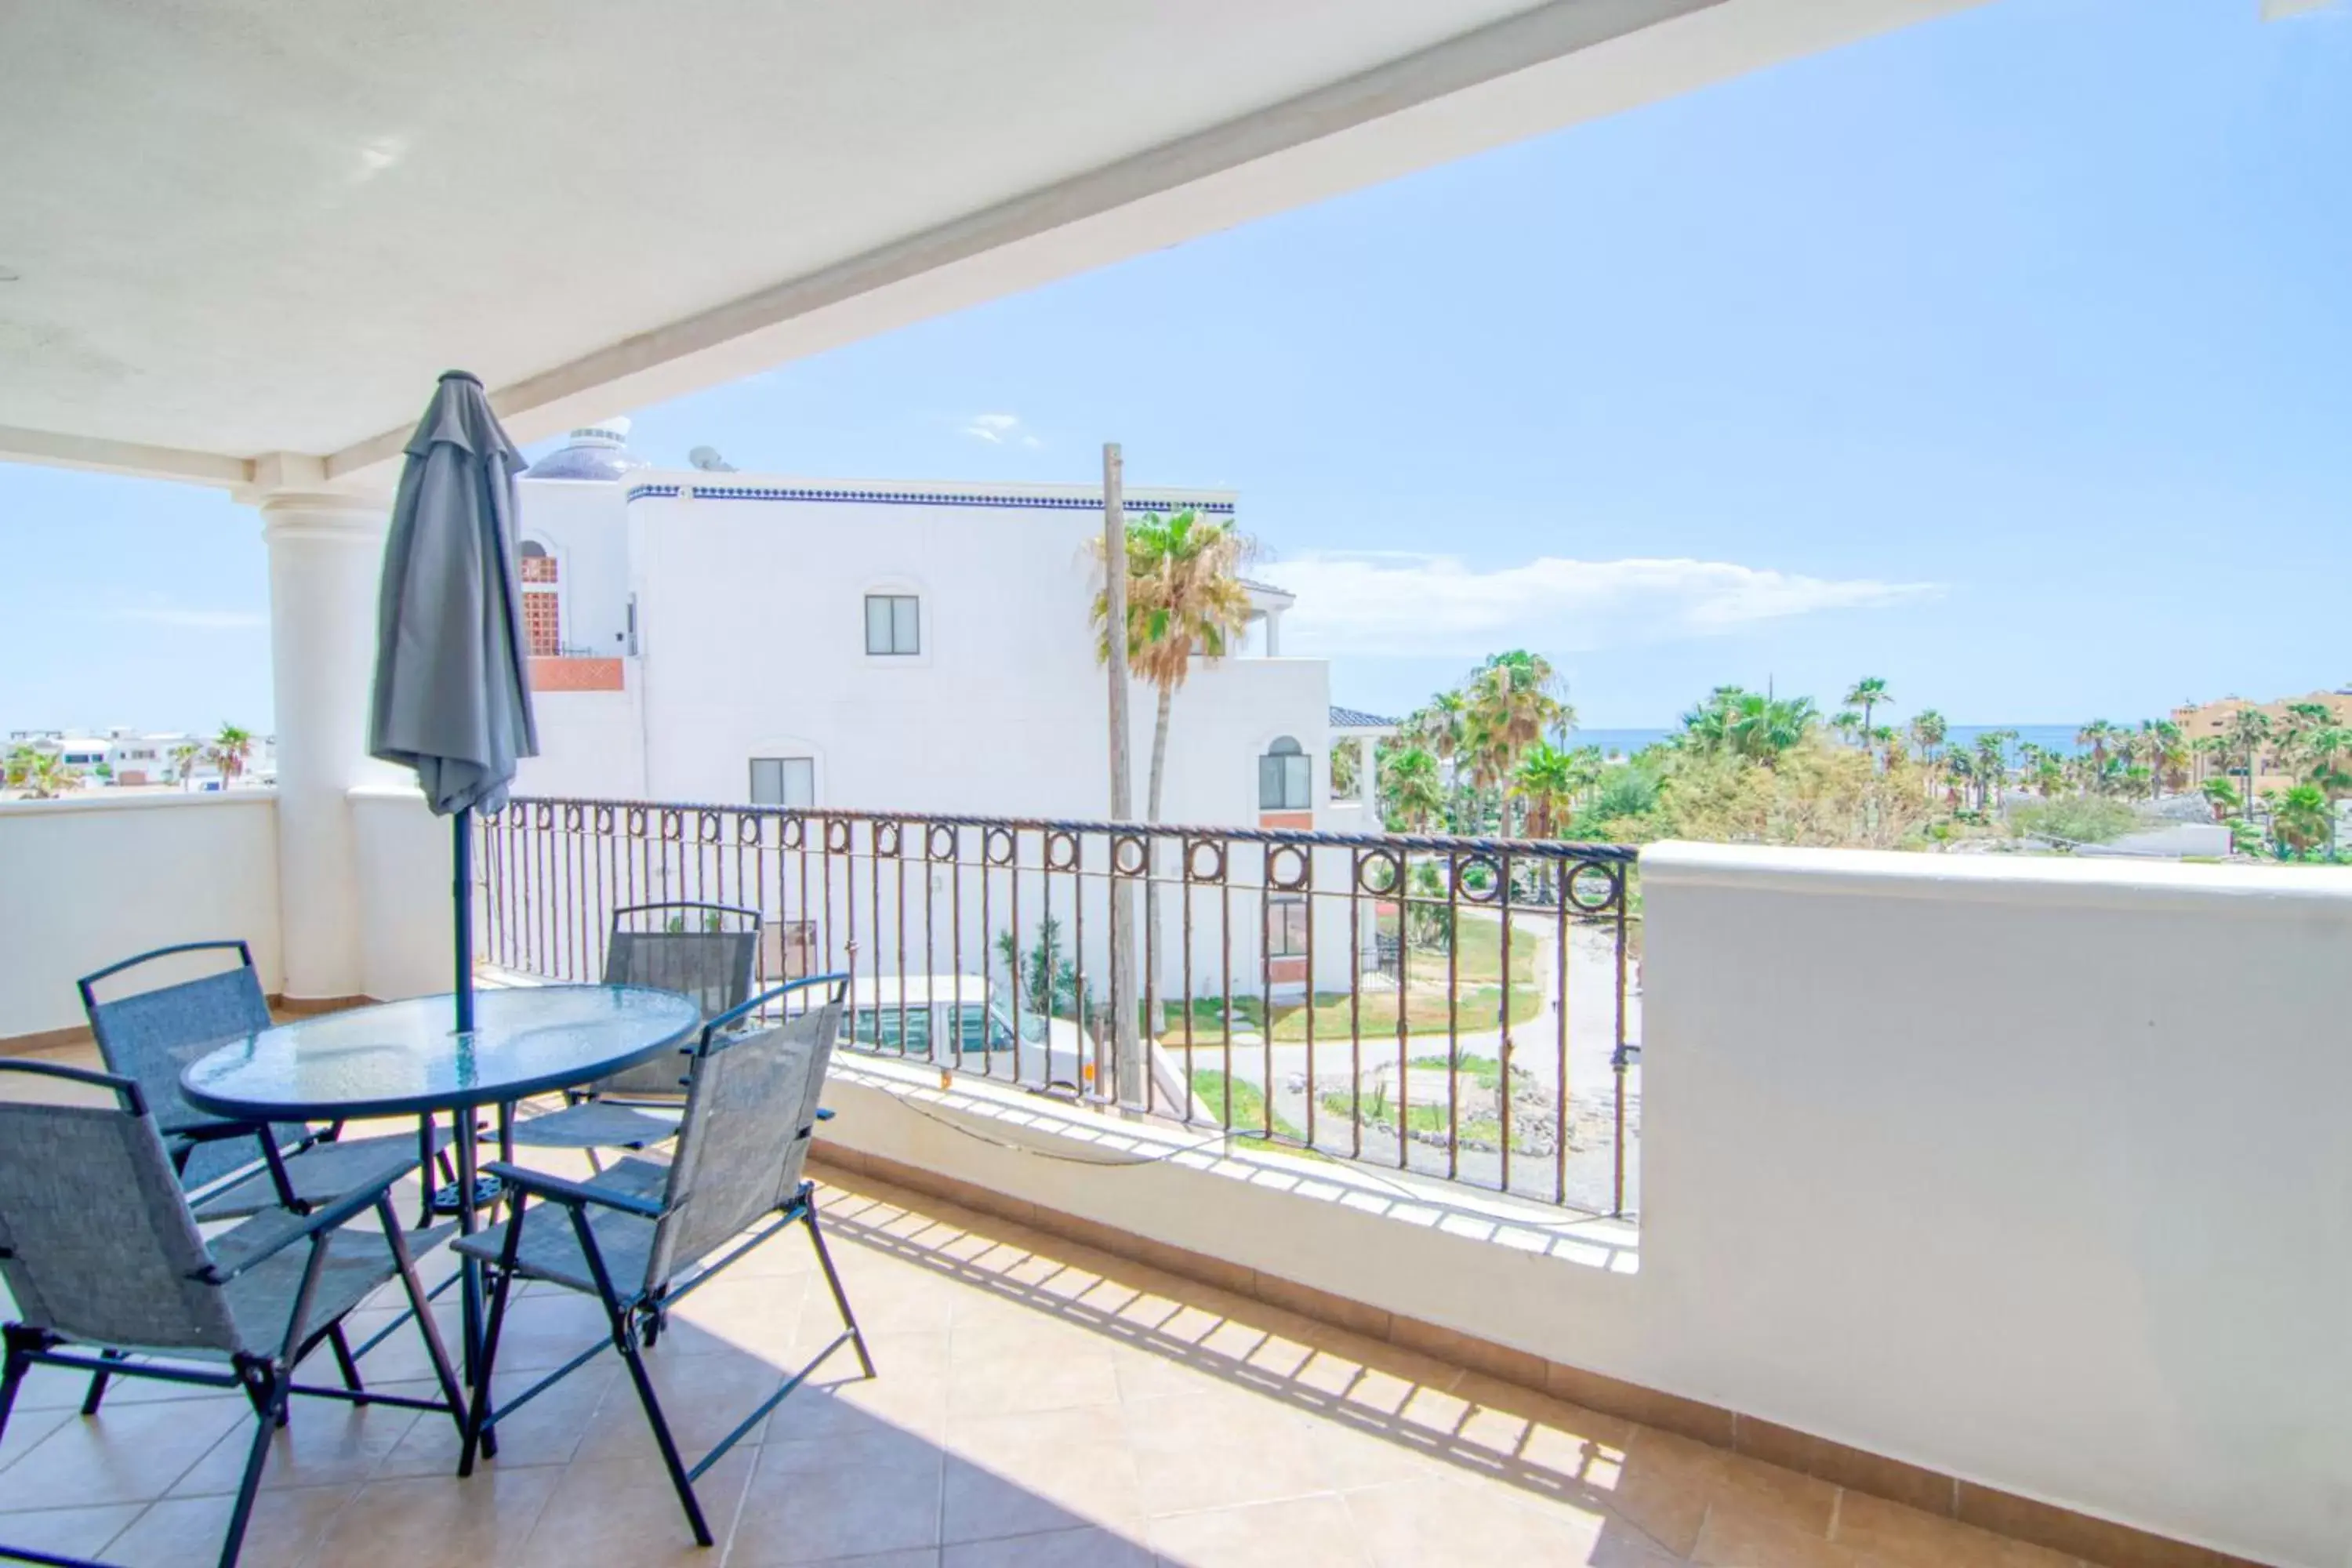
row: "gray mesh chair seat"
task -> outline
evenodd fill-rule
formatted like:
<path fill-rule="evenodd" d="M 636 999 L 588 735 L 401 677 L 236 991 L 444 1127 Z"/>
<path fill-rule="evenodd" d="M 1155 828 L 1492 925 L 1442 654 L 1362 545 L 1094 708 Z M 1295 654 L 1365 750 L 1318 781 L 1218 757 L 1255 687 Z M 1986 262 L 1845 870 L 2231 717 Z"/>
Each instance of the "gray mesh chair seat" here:
<path fill-rule="evenodd" d="M 224 1044 L 272 1026 L 273 1021 L 248 946 L 239 940 L 180 944 L 142 953 L 81 978 L 78 984 L 94 1037 L 110 1071 L 139 1081 L 184 1186 L 198 1194 L 197 1214 L 205 1220 L 236 1218 L 290 1203 L 305 1207 L 333 1201 L 394 1160 L 416 1165 L 427 1156 L 424 1136 L 402 1134 L 344 1141 L 336 1127 L 320 1133 L 301 1123 L 258 1124 L 218 1118 L 189 1105 L 180 1091 L 180 1074 L 191 1064 Z M 196 954 L 232 952 L 239 958 L 235 967 L 104 1001 L 97 996 L 100 984 L 133 970 Z M 436 1130 L 431 1146 L 445 1145 L 447 1137 Z"/>
<path fill-rule="evenodd" d="M 469 1474 L 483 1438 L 501 1417 L 610 1345 L 622 1355 L 696 1541 L 713 1542 L 692 1481 L 728 1452 L 827 1356 L 845 1343 L 854 1345 L 866 1376 L 876 1372 L 819 1230 L 813 1184 L 802 1179 L 826 1070 L 840 1026 L 847 977 L 832 975 L 791 983 L 720 1015 L 707 1025 L 691 1054 L 675 1157 L 667 1163 L 627 1158 L 582 1183 L 499 1162 L 486 1167 L 506 1184 L 509 1218 L 457 1242 L 459 1250 L 493 1267 L 495 1280 L 459 1473 Z M 667 1308 L 787 1226 L 805 1225 L 845 1329 L 689 1468 L 677 1448 L 642 1358 L 657 1342 Z M 503 1412 L 489 1405 L 496 1356 L 512 1286 L 517 1279 L 538 1280 L 591 1295 L 605 1309 L 610 1332 L 562 1366 L 509 1399 Z"/>
<path fill-rule="evenodd" d="M 753 910 L 708 903 L 675 902 L 626 906 L 614 911 L 603 978 L 606 984 L 645 986 L 682 993 L 697 999 L 706 1019 L 731 1013 L 751 994 L 762 918 Z M 516 1121 L 509 1136 L 516 1146 L 581 1150 L 650 1148 L 677 1136 L 690 1051 L 682 1048 L 593 1082 L 563 1109 Z"/>
<path fill-rule="evenodd" d="M 274 1429 L 295 1393 L 447 1413 L 464 1430 L 464 1401 L 413 1264 L 416 1249 L 438 1244 L 452 1227 L 404 1232 L 391 1203 L 392 1185 L 415 1162 L 383 1161 L 353 1190 L 310 1215 L 274 1207 L 209 1240 L 202 1235 L 165 1141 L 135 1079 L 31 1062 L 0 1061 L 0 1073 L 37 1089 L 44 1079 L 109 1092 L 110 1106 L 0 1098 L 0 1270 L 18 1316 L 0 1327 L 0 1437 L 30 1367 L 57 1364 L 93 1374 L 83 1414 L 96 1416 L 109 1378 L 129 1376 L 242 1391 L 252 1403 L 257 1426 L 218 1560 L 224 1568 L 236 1562 Z M 401 1280 L 440 1388 L 439 1401 L 366 1389 L 341 1324 L 352 1309 L 393 1279 Z M 320 1343 L 331 1344 L 343 1383 L 340 1389 L 296 1383 L 296 1369 Z M 345 1228 L 367 1213 L 381 1224 L 375 1232 Z M 0 1542 L 0 1557 L 23 1554 Z"/>

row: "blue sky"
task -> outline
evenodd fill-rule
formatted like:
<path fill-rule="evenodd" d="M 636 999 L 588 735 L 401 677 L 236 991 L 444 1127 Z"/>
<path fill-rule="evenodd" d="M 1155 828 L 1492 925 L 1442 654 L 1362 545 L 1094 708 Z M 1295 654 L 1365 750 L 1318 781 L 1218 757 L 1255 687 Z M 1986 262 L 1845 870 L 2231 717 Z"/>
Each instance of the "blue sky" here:
<path fill-rule="evenodd" d="M 1132 481 L 1236 486 L 1267 576 L 1303 594 L 1286 651 L 1330 653 L 1337 700 L 1402 710 L 1492 648 L 1524 644 L 1555 658 L 1588 725 L 1661 724 L 1717 682 L 1775 683 L 1828 700 L 1863 673 L 1962 722 L 2130 719 L 2229 690 L 2267 696 L 2352 681 L 2343 605 L 2352 577 L 2352 6 L 2264 26 L 2253 0 L 2002 0 L 1976 10 L 1160 252 L 635 414 L 638 449 L 666 463 L 707 442 L 742 468 L 851 477 L 1087 479 L 1107 437 L 1124 442 Z M 267 567 L 254 513 L 183 488 L 0 465 L 0 521 L 14 549 L 0 590 L 0 724 L 268 722 Z"/>

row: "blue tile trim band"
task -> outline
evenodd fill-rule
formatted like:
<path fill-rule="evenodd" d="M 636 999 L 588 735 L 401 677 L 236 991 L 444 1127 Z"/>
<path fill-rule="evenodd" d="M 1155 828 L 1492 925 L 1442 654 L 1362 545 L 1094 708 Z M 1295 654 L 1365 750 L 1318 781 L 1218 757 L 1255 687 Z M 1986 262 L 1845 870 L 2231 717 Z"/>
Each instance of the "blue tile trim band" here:
<path fill-rule="evenodd" d="M 1060 510 L 1101 511 L 1103 502 L 1099 497 L 1035 497 L 976 495 L 907 490 L 873 491 L 814 488 L 696 484 L 692 487 L 695 499 L 815 503 L 944 506 Z M 1235 512 L 1235 502 L 1141 496 L 1129 498 L 1129 510 L 1193 510 L 1209 516 L 1230 516 Z M 631 488 L 625 500 L 677 498 L 683 487 L 674 484 L 648 484 Z"/>

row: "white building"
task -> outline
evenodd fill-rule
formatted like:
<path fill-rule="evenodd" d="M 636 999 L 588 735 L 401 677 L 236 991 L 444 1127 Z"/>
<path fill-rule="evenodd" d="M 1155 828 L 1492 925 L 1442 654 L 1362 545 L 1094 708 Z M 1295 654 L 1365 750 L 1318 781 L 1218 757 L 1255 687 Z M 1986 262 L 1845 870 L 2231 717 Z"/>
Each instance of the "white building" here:
<path fill-rule="evenodd" d="M 625 451 L 625 420 L 581 430 L 521 480 L 521 552 L 541 755 L 522 764 L 519 794 L 1098 820 L 1110 816 L 1105 735 L 1106 686 L 1090 619 L 1103 495 L 1095 486 L 825 480 L 645 466 Z M 1239 656 L 1196 664 L 1172 704 L 1162 822 L 1346 830 L 1379 825 L 1364 796 L 1332 799 L 1330 755 L 1335 743 L 1368 748 L 1385 721 L 1331 707 L 1328 661 L 1281 656 L 1279 627 L 1290 594 L 1253 581 L 1250 630 Z M 1233 491 L 1155 488 L 1129 491 L 1129 510 L 1234 518 Z M 1131 693 L 1137 815 L 1143 811 L 1155 692 L 1139 681 Z M 1279 984 L 1303 983 L 1306 961 L 1277 933 L 1273 975 Z M 1329 942 L 1334 973 L 1348 973 L 1343 937 Z"/>

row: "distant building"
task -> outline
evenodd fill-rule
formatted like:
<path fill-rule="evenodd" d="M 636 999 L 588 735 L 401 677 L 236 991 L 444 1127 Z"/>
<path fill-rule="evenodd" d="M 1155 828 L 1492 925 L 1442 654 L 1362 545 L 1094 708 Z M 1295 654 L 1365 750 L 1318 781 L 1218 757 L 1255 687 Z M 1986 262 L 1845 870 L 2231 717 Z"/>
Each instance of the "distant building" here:
<path fill-rule="evenodd" d="M 2234 696 L 2174 709 L 2169 716 L 2189 742 L 2229 735 L 2237 715 L 2252 708 L 2269 718 L 2274 732 L 2284 731 L 2291 707 L 2310 703 L 2327 708 L 2337 724 L 2352 724 L 2352 687 L 2262 702 Z M 2221 775 L 2241 780 L 2247 765 L 2243 754 L 2231 748 L 2218 754 L 2203 751 L 2193 752 L 2192 779 L 2196 784 Z M 2252 793 L 2256 799 L 2266 790 L 2284 790 L 2296 782 L 2273 746 L 2258 751 Z"/>
<path fill-rule="evenodd" d="M 816 479 L 697 468 L 656 470 L 627 453 L 625 420 L 584 428 L 521 479 L 519 552 L 541 755 L 521 764 L 518 790 L 535 795 L 1092 819 L 1109 816 L 1103 677 L 1090 616 L 1103 500 L 1097 486 Z M 1335 743 L 1369 751 L 1388 721 L 1331 706 L 1328 661 L 1280 656 L 1280 622 L 1294 595 L 1250 580 L 1248 632 L 1234 657 L 1196 664 L 1173 706 L 1162 821 L 1348 830 L 1373 825 L 1364 793 L 1333 799 L 1329 757 Z M 1276 910 L 1270 973 L 1278 985 L 1306 981 L 1305 898 Z M 1127 494 L 1129 510 L 1234 516 L 1232 491 L 1139 487 Z M 1142 816 L 1154 718 L 1153 689 L 1138 679 L 1132 692 L 1136 816 Z M 1332 900 L 1338 927 L 1316 944 L 1335 976 L 1347 973 L 1345 921 Z"/>

